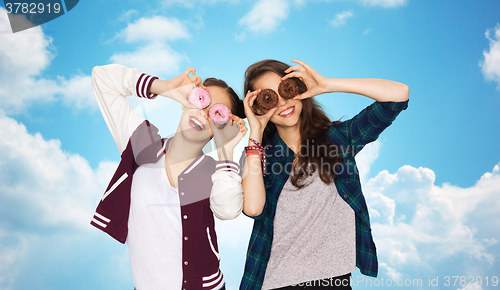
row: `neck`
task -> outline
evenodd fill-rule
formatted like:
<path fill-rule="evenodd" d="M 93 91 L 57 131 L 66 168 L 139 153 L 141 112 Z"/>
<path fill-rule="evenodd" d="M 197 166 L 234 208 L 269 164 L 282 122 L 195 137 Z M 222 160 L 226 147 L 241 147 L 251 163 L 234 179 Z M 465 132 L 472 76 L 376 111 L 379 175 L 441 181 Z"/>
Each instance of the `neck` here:
<path fill-rule="evenodd" d="M 180 163 L 190 161 L 198 156 L 202 150 L 205 144 L 200 143 L 196 143 L 185 139 L 183 135 L 176 133 L 170 142 L 167 152 L 168 163 L 171 164 Z"/>
<path fill-rule="evenodd" d="M 298 121 L 297 124 L 291 127 L 276 126 L 279 136 L 292 151 L 297 154 L 301 144 L 300 125 Z"/>

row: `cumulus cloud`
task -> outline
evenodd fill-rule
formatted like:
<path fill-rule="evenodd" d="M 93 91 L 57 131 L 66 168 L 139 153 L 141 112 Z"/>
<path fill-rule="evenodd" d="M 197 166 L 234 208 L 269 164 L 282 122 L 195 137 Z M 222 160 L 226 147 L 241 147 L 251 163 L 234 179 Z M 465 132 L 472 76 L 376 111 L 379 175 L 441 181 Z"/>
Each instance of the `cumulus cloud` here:
<path fill-rule="evenodd" d="M 148 17 L 141 18 L 130 24 L 118 34 L 128 43 L 136 43 L 145 41 L 150 43 L 155 42 L 173 41 L 181 39 L 186 39 L 190 37 L 186 27 L 176 18 L 169 18 L 162 16 L 155 16 L 147 18 Z"/>
<path fill-rule="evenodd" d="M 106 186 L 100 176 L 111 177 L 110 164 L 104 163 L 95 170 L 91 168 L 86 160 L 79 155 L 62 152 L 60 140 L 45 140 L 39 133 L 29 134 L 24 126 L 13 119 L 0 114 L 0 126 L 2 130 L 0 137 L 0 187 L 0 211 L 1 219 L 13 228 L 53 227 L 66 226 L 89 230 L 88 223 L 93 213 L 93 208 Z"/>
<path fill-rule="evenodd" d="M 352 11 L 345 11 L 335 15 L 334 19 L 331 21 L 331 25 L 335 27 L 337 27 L 345 25 L 347 19 L 353 17 L 354 15 Z"/>
<path fill-rule="evenodd" d="M 35 101 L 42 102 L 52 102 L 58 100 L 57 95 L 61 96 L 66 104 L 81 107 L 97 108 L 96 103 L 87 101 L 93 97 L 90 80 L 86 85 L 84 76 L 79 75 L 74 78 L 67 79 L 60 77 L 53 79 L 48 79 L 41 76 L 43 71 L 49 66 L 54 57 L 54 50 L 51 38 L 44 34 L 41 28 L 37 26 L 32 28 L 27 31 L 14 34 L 2 34 L 2 41 L 0 41 L 0 106 L 9 113 L 17 113 L 22 111 Z M 5 9 L 0 7 L 0 31 L 7 31 L 11 29 Z"/>
<path fill-rule="evenodd" d="M 482 232 L 480 237 L 475 223 L 471 223 L 471 217 L 478 211 L 492 211 L 500 206 L 497 196 L 500 192 L 500 178 L 499 165 L 495 166 L 492 172 L 486 173 L 472 187 L 464 188 L 448 184 L 444 184 L 440 186 L 435 185 L 435 174 L 430 168 L 416 168 L 407 165 L 400 168 L 397 173 L 391 174 L 384 170 L 364 184 L 364 192 L 369 206 L 373 224 L 373 231 L 382 266 L 393 279 L 399 278 L 403 269 L 417 265 L 428 268 L 433 262 L 460 255 L 464 255 L 490 266 L 494 263 L 495 258 L 491 251 L 491 246 L 497 244 L 500 235 L 489 232 Z M 491 215 L 481 221 L 491 226 L 499 223 L 499 218 Z"/>
<path fill-rule="evenodd" d="M 239 20 L 239 24 L 245 27 L 249 31 L 253 33 L 260 34 L 267 34 L 274 31 L 279 25 L 283 21 L 288 17 L 289 11 L 289 3 L 284 0 L 259 0 L 245 16 Z"/>
<path fill-rule="evenodd" d="M 162 77 L 166 77 L 179 72 L 181 63 L 188 60 L 187 56 L 183 55 L 172 48 L 169 43 L 176 40 L 187 39 L 191 37 L 186 26 L 175 18 L 168 18 L 161 16 L 153 16 L 151 17 L 143 17 L 132 23 L 129 23 L 125 29 L 118 33 L 118 37 L 124 39 L 125 42 L 138 44 L 138 47 L 133 51 L 113 54 L 110 58 L 110 62 L 136 68 L 149 74 Z"/>
<path fill-rule="evenodd" d="M 362 0 L 363 3 L 368 6 L 379 6 L 387 8 L 397 7 L 405 5 L 408 1 L 409 0 Z"/>
<path fill-rule="evenodd" d="M 182 6 L 186 8 L 192 8 L 197 7 L 201 5 L 207 4 L 228 3 L 237 3 L 240 1 L 238 0 L 163 0 L 161 1 L 164 5 L 168 6 L 172 6 L 177 5 Z"/>
<path fill-rule="evenodd" d="M 98 201 L 102 195 L 117 165 L 115 162 L 101 162 L 98 168 L 93 169 L 82 156 L 62 151 L 60 140 L 45 140 L 40 133 L 30 134 L 22 124 L 0 112 L 0 126 L 2 130 L 0 137 L 0 217 L 0 278 L 0 289 L 30 289 L 18 286 L 37 280 L 22 281 L 21 277 L 31 276 L 33 270 L 31 265 L 45 263 L 44 267 L 54 267 L 59 263 L 69 263 L 75 254 L 78 260 L 85 260 L 82 252 L 71 249 L 72 244 L 88 247 L 95 243 L 96 237 L 106 237 L 89 225 Z M 84 240 L 90 244 L 85 246 L 78 243 Z M 29 288 L 47 289 L 42 286 Z M 45 257 L 45 262 L 39 256 Z M 63 256 L 65 252 L 70 256 Z"/>
<path fill-rule="evenodd" d="M 481 69 L 484 76 L 487 81 L 492 81 L 497 82 L 497 90 L 500 90 L 500 24 L 497 24 L 492 32 L 489 28 L 486 32 L 485 35 L 489 42 L 490 46 L 488 51 L 484 50 L 483 52 L 484 60 L 480 64 Z"/>
<path fill-rule="evenodd" d="M 170 75 L 179 71 L 181 63 L 187 60 L 187 57 L 173 50 L 168 44 L 157 43 L 141 47 L 134 51 L 115 54 L 110 57 L 110 62 L 124 65 L 128 67 L 136 68 L 151 75 L 161 76 Z"/>

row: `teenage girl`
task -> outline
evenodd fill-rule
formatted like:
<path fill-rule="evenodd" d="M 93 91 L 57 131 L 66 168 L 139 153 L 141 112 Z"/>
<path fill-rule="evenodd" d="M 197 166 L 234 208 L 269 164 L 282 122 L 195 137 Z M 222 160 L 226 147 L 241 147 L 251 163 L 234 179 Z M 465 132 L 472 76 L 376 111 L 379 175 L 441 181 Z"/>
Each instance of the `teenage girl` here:
<path fill-rule="evenodd" d="M 372 238 L 367 206 L 362 191 L 354 156 L 368 143 L 376 140 L 382 131 L 387 128 L 401 111 L 407 108 L 409 89 L 406 84 L 380 79 L 349 79 L 327 78 L 302 61 L 291 60 L 298 65 L 292 66 L 273 60 L 264 60 L 250 66 L 246 71 L 244 89 L 247 94 L 244 100 L 244 106 L 250 129 L 250 137 L 243 171 L 244 213 L 254 219 L 254 225 L 248 249 L 244 275 L 239 289 L 350 289 L 350 274 L 357 266 L 364 275 L 377 276 L 378 266 L 375 245 Z M 313 98 L 318 95 L 336 92 L 352 93 L 368 97 L 376 101 L 351 119 L 341 122 L 331 122 Z M 280 97 L 277 106 L 263 115 L 256 115 L 251 108 L 259 92 L 264 89 L 271 89 L 278 93 L 279 82 L 291 78 L 299 84 L 299 94 L 291 100 Z"/>
<path fill-rule="evenodd" d="M 243 105 L 235 93 L 224 81 L 208 78 L 204 83 L 211 96 L 211 102 L 205 109 L 199 109 L 188 103 L 188 93 L 196 86 L 202 86 L 201 78 L 191 68 L 171 80 L 162 80 L 123 66 L 114 64 L 93 68 L 92 81 L 96 97 L 103 116 L 120 152 L 121 161 L 94 214 L 91 224 L 128 246 L 132 273 L 135 286 L 137 290 L 180 289 L 198 290 L 202 289 L 213 290 L 225 289 L 223 276 L 219 268 L 219 256 L 214 223 L 214 214 L 221 219 L 233 219 L 241 213 L 243 198 L 238 164 L 232 161 L 232 150 L 247 131 L 243 119 Z M 127 101 L 127 96 L 132 96 L 153 99 L 159 95 L 170 98 L 183 104 L 183 113 L 174 138 L 161 138 L 156 127 L 136 113 Z M 214 126 L 208 117 L 208 110 L 216 103 L 225 104 L 232 112 L 231 119 L 223 129 Z M 203 154 L 202 149 L 215 136 L 220 161 L 215 162 L 212 158 Z M 232 129 L 235 134 L 226 134 Z"/>

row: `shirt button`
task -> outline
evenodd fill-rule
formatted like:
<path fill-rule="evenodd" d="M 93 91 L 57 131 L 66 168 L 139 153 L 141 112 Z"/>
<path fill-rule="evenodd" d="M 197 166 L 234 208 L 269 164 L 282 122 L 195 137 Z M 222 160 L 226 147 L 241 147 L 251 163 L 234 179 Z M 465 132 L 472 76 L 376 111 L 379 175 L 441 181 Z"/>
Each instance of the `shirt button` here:
<path fill-rule="evenodd" d="M 347 198 L 347 195 L 344 195 L 344 198 Z"/>
<path fill-rule="evenodd" d="M 184 283 L 187 283 L 186 279 L 185 281 L 184 279 Z"/>
<path fill-rule="evenodd" d="M 183 180 L 182 176 L 180 179 L 181 180 Z"/>
<path fill-rule="evenodd" d="M 186 261 L 185 260 L 184 265 L 188 265 L 188 261 Z"/>
<path fill-rule="evenodd" d="M 184 192 L 181 192 L 181 195 L 184 195 Z"/>
<path fill-rule="evenodd" d="M 185 238 L 184 236 L 184 240 L 188 240 L 188 239 L 187 235 Z"/>
<path fill-rule="evenodd" d="M 186 215 L 184 215 L 183 218 L 186 219 L 189 217 Z"/>

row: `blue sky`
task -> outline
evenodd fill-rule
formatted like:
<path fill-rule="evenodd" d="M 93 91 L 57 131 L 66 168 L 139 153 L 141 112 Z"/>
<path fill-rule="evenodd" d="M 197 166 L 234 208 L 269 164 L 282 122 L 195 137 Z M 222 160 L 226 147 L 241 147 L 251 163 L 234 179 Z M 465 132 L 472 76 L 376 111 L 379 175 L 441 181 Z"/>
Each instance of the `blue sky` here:
<path fill-rule="evenodd" d="M 440 277 L 438 289 L 492 289 L 491 277 L 499 274 L 499 229 L 500 159 L 500 1 L 333 0 L 257 1 L 232 0 L 82 1 L 69 13 L 50 22 L 21 33 L 12 34 L 4 7 L 0 10 L 0 289 L 133 289 L 127 248 L 88 225 L 95 207 L 119 161 L 119 154 L 98 109 L 90 82 L 92 66 L 117 62 L 168 79 L 193 66 L 202 78 L 215 77 L 226 80 L 242 96 L 244 70 L 251 64 L 262 59 L 273 58 L 290 63 L 291 58 L 303 60 L 325 76 L 342 78 L 373 77 L 399 81 L 410 85 L 410 105 L 387 131 L 358 157 L 365 193 L 370 209 L 374 236 L 379 254 L 380 279 L 422 279 L 424 287 L 430 278 Z M 252 220 L 242 216 L 233 221 L 218 222 L 218 227 L 223 269 L 229 289 L 236 289 L 241 275 Z M 133 105 L 159 127 L 164 136 L 174 133 L 181 108 L 169 100 L 139 101 L 130 99 Z M 368 98 L 350 94 L 329 94 L 317 97 L 333 120 L 350 118 L 372 102 Z M 445 276 L 483 276 L 483 286 L 445 286 Z M 484 286 L 486 275 L 491 286 Z"/>

